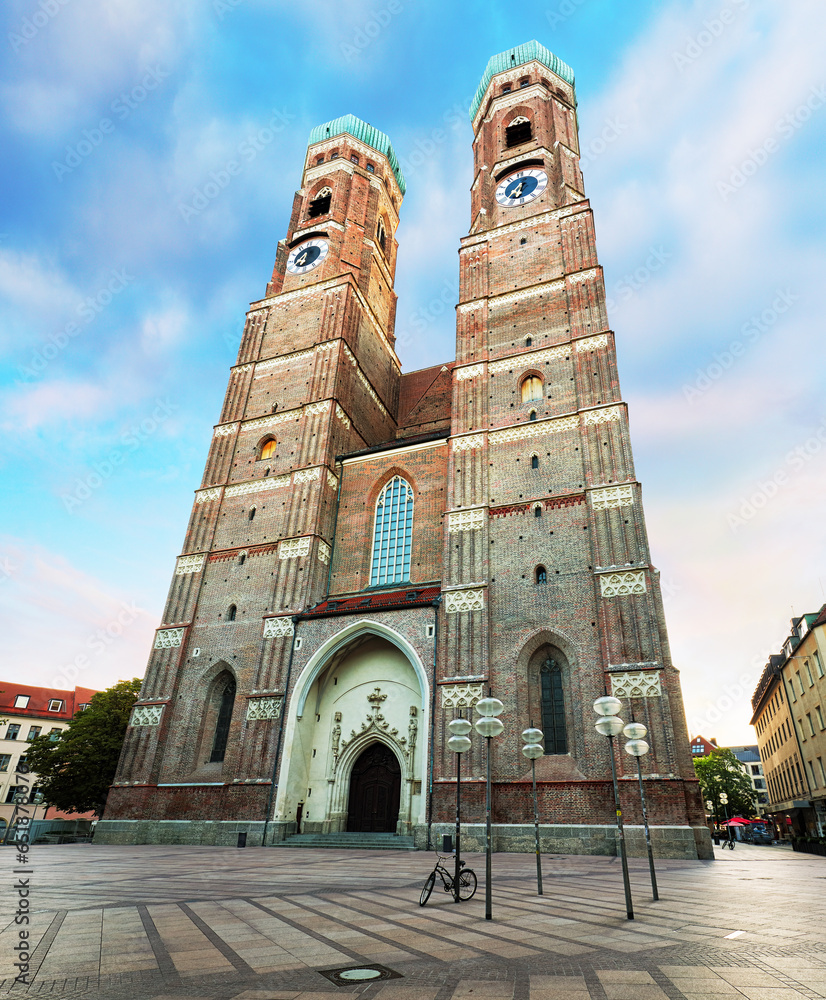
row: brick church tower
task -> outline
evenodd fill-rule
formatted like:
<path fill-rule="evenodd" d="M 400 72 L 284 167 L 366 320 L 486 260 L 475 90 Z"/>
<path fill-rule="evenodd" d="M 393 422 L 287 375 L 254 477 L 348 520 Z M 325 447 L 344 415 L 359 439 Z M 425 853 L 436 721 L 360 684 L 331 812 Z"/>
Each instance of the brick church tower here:
<path fill-rule="evenodd" d="M 532 721 L 545 731 L 545 755 L 537 761 L 544 849 L 569 853 L 615 853 L 608 743 L 593 729 L 592 701 L 609 689 L 649 730 L 652 751 L 644 760 L 655 847 L 662 856 L 709 857 L 710 843 L 689 753 L 678 673 L 671 663 L 657 572 L 652 565 L 595 245 L 593 218 L 580 175 L 573 73 L 544 47 L 533 41 L 490 59 L 472 106 L 474 171 L 470 233 L 461 241 L 456 360 L 403 375 L 394 350 L 396 232 L 405 185 L 389 137 L 350 115 L 312 130 L 302 180 L 264 299 L 252 304 L 164 613 L 97 838 L 111 842 L 233 843 L 241 831 L 254 843 L 278 843 L 297 832 L 322 837 L 399 836 L 424 847 L 450 826 L 455 792 L 455 757 L 446 747 L 447 723 L 490 690 L 505 703 L 505 733 L 493 743 L 495 850 L 532 849 L 531 774 L 521 752 L 520 732 Z M 467 836 L 482 841 L 484 742 L 477 737 L 464 762 Z M 642 849 L 634 771 L 618 754 L 630 846 Z"/>

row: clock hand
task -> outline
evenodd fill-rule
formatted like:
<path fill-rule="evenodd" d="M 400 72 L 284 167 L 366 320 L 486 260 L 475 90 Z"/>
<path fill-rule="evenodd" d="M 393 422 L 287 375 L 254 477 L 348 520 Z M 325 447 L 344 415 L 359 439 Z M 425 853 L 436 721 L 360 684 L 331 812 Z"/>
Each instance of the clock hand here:
<path fill-rule="evenodd" d="M 517 187 L 511 193 L 510 197 L 515 198 L 521 197 L 522 191 L 525 185 L 525 181 L 520 181 Z"/>

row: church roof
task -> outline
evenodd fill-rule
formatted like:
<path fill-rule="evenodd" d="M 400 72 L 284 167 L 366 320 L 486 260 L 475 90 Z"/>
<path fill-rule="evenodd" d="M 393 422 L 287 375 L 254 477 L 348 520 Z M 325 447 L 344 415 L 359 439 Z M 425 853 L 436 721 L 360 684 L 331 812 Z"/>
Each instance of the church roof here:
<path fill-rule="evenodd" d="M 311 131 L 308 145 L 324 141 L 338 135 L 349 134 L 376 150 L 387 158 L 402 194 L 406 193 L 406 186 L 400 165 L 390 140 L 387 135 L 352 114 L 348 114 L 323 124 L 314 127 Z"/>
<path fill-rule="evenodd" d="M 538 61 L 572 86 L 574 86 L 574 72 L 570 67 L 537 41 L 531 41 L 507 50 L 492 57 L 488 63 L 479 86 L 470 107 L 471 120 L 475 117 L 491 79 L 496 75 L 532 61 Z"/>
<path fill-rule="evenodd" d="M 431 604 L 440 594 L 440 586 L 417 586 L 412 584 L 403 590 L 372 592 L 362 592 L 354 596 L 325 599 L 317 605 L 300 614 L 298 618 L 325 617 L 346 614 L 374 612 L 378 610 L 393 610 L 402 608 L 419 607 Z"/>

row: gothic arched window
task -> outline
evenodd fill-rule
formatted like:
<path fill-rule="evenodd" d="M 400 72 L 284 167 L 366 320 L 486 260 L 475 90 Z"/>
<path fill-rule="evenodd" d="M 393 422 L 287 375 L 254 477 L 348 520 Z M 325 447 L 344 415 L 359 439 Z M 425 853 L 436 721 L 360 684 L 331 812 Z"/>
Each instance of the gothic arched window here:
<path fill-rule="evenodd" d="M 261 442 L 259 449 L 258 460 L 263 460 L 274 456 L 277 448 L 277 439 L 270 437 Z"/>
<path fill-rule="evenodd" d="M 332 192 L 329 187 L 324 187 L 309 204 L 308 217 L 312 218 L 327 214 L 330 210 Z"/>
<path fill-rule="evenodd" d="M 543 398 L 543 384 L 542 380 L 539 376 L 533 375 L 525 378 L 521 384 L 521 396 L 522 402 L 526 402 L 535 400 L 539 400 Z"/>
<path fill-rule="evenodd" d="M 539 469 L 539 460 L 538 455 L 535 454 L 531 456 L 531 469 Z"/>
<path fill-rule="evenodd" d="M 525 116 L 518 116 L 512 120 L 505 130 L 506 136 L 506 146 L 509 148 L 516 146 L 528 141 L 532 138 L 532 129 L 531 122 Z"/>
<path fill-rule="evenodd" d="M 227 614 L 227 621 L 235 621 L 237 612 L 237 607 L 235 604 L 231 604 L 228 609 Z"/>
<path fill-rule="evenodd" d="M 386 256 L 386 232 L 383 220 L 379 220 L 377 228 L 377 241 L 380 248 Z"/>
<path fill-rule="evenodd" d="M 409 580 L 414 499 L 412 488 L 402 477 L 397 476 L 388 482 L 378 497 L 376 508 L 370 582 L 371 586 L 381 585 Z"/>
<path fill-rule="evenodd" d="M 209 760 L 213 762 L 222 762 L 225 756 L 236 691 L 235 679 L 228 677 L 219 690 L 219 697 L 217 718 L 212 749 Z"/>
<path fill-rule="evenodd" d="M 545 754 L 567 754 L 567 740 L 561 664 L 549 654 L 541 664 L 539 673 L 542 723 L 545 750 Z"/>
<path fill-rule="evenodd" d="M 547 572 L 545 567 L 541 565 L 536 567 L 535 574 L 535 580 L 536 584 L 547 584 Z"/>

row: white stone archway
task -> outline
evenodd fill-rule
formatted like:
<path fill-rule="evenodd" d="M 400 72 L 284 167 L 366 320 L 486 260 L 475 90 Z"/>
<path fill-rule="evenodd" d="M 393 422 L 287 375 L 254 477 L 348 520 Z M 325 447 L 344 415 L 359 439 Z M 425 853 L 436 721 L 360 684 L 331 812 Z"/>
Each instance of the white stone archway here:
<path fill-rule="evenodd" d="M 346 829 L 350 774 L 359 755 L 374 741 L 386 745 L 398 760 L 402 775 L 397 833 L 407 833 L 424 820 L 426 795 L 421 792 L 426 779 L 430 684 L 417 652 L 402 634 L 381 622 L 361 619 L 344 627 L 315 650 L 296 681 L 287 709 L 283 754 L 273 820 L 290 824 L 301 805 L 304 832 L 328 833 Z"/>

